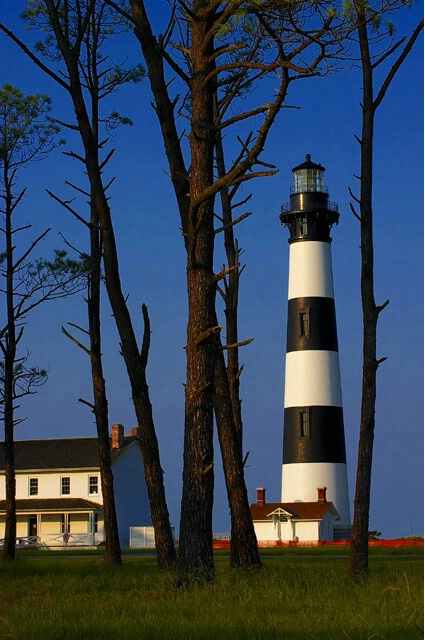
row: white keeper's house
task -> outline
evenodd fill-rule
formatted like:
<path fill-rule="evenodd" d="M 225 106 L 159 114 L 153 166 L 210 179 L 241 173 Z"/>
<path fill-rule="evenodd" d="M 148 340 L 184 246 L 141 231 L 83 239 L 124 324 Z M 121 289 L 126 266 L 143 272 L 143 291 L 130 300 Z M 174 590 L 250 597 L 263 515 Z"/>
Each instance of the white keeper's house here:
<path fill-rule="evenodd" d="M 257 502 L 250 505 L 251 514 L 257 539 L 260 546 L 274 545 L 278 543 L 289 543 L 296 542 L 312 544 L 316 544 L 322 541 L 331 541 L 335 539 L 334 526 L 340 521 L 340 517 L 333 503 L 326 500 L 326 487 L 317 488 L 318 496 L 316 502 L 279 502 L 267 503 L 265 496 L 266 490 L 262 488 L 257 489 Z"/>
<path fill-rule="evenodd" d="M 53 547 L 83 545 L 96 546 L 104 541 L 104 518 L 97 438 L 79 438 L 15 441 L 16 498 L 17 510 L 17 539 L 22 538 L 22 543 L 37 541 L 40 546 Z M 132 428 L 129 436 L 124 436 L 124 426 L 116 424 L 112 428 L 111 444 L 115 497 L 121 546 L 129 547 L 129 531 L 132 526 L 151 526 L 151 516 L 144 476 L 143 460 L 137 437 L 137 428 Z M 0 441 L 0 539 L 4 538 L 5 518 L 5 494 L 4 443 Z"/>

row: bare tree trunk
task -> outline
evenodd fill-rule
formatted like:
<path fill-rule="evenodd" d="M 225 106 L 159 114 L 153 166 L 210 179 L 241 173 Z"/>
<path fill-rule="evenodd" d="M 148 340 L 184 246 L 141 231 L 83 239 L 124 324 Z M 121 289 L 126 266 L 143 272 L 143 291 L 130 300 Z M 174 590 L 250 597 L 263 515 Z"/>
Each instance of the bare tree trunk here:
<path fill-rule="evenodd" d="M 9 353 L 5 358 L 4 402 L 4 429 L 5 445 L 4 449 L 5 453 L 5 486 L 6 498 L 5 521 L 5 528 L 3 552 L 3 560 L 15 560 L 16 530 L 16 509 L 15 486 L 14 438 L 13 396 L 13 375 L 14 359 L 13 354 Z"/>
<path fill-rule="evenodd" d="M 4 352 L 4 420 L 5 454 L 5 490 L 6 498 L 4 543 L 3 550 L 3 560 L 15 560 L 16 532 L 16 513 L 14 443 L 14 371 L 16 356 L 16 348 L 17 344 L 14 305 L 14 253 L 12 223 L 13 206 L 12 201 L 11 182 L 7 162 L 5 160 L 4 165 L 5 203 L 5 230 L 6 252 L 6 292 L 7 314 L 7 327 Z"/>
<path fill-rule="evenodd" d="M 363 318 L 363 366 L 361 416 L 356 481 L 350 562 L 350 569 L 352 574 L 366 573 L 368 569 L 368 537 L 372 460 L 375 422 L 376 378 L 377 365 L 376 358 L 376 336 L 378 315 L 374 295 L 374 261 L 372 203 L 373 132 L 374 128 L 373 76 L 364 6 L 356 4 L 359 23 L 358 29 L 362 63 L 363 85 L 361 153 L 360 196 L 361 269 L 361 294 Z"/>
<path fill-rule="evenodd" d="M 225 477 L 228 501 L 231 515 L 231 542 L 230 567 L 245 569 L 261 568 L 261 563 L 258 552 L 257 541 L 250 511 L 248 498 L 244 476 L 241 442 L 234 423 L 231 397 L 223 352 L 217 344 L 214 372 L 214 407 Z"/>
<path fill-rule="evenodd" d="M 207 103 L 199 107 L 199 97 L 192 102 L 192 109 L 194 126 L 191 138 L 191 149 L 197 158 L 190 163 L 192 168 L 190 199 L 188 195 L 189 177 L 184 163 L 175 122 L 174 106 L 169 97 L 164 75 L 162 48 L 153 35 L 143 2 L 139 0 L 131 0 L 133 15 L 136 26 L 135 33 L 139 40 L 148 69 L 148 74 L 155 101 L 155 108 L 161 128 L 172 179 L 179 208 L 186 249 L 188 253 L 188 265 L 193 263 L 192 255 L 194 242 L 199 242 L 198 232 L 189 215 L 190 202 L 196 200 L 197 194 L 212 184 L 212 166 L 211 145 L 215 137 L 208 127 L 203 131 L 199 123 L 212 116 L 212 104 L 211 93 L 215 89 L 210 81 Z M 230 371 L 228 380 L 222 351 L 217 351 L 220 347 L 220 340 L 216 337 L 214 341 L 214 401 L 217 425 L 221 436 L 223 462 L 228 490 L 229 506 L 236 500 L 234 511 L 237 522 L 232 539 L 232 546 L 238 545 L 239 549 L 237 556 L 232 555 L 232 566 L 240 566 L 237 557 L 241 558 L 240 565 L 246 568 L 251 561 L 254 566 L 260 566 L 244 480 L 242 456 L 242 423 L 240 415 L 240 401 L 238 395 L 237 352 L 230 354 Z M 214 309 L 214 320 L 209 310 L 204 323 L 194 330 L 194 322 L 190 321 L 187 331 L 202 332 L 209 326 L 214 328 L 218 324 Z M 188 285 L 189 297 L 199 294 L 196 276 L 188 266 Z M 180 551 L 181 563 L 190 572 L 197 560 L 186 561 L 185 545 L 180 534 Z M 192 439 L 191 432 L 192 410 L 186 388 L 188 419 L 185 424 L 188 429 L 188 447 Z M 237 303 L 238 274 L 232 275 L 230 297 Z M 211 533 L 208 526 L 208 534 L 199 524 L 201 535 L 205 542 L 201 544 L 209 549 Z M 237 335 L 237 314 L 229 317 L 231 336 Z M 199 58 L 196 64 L 197 68 L 204 69 L 197 74 L 201 77 L 207 70 L 208 62 Z M 188 536 L 194 539 L 195 531 L 190 525 L 189 515 L 182 513 L 182 517 L 188 520 Z M 212 215 L 212 204 L 205 215 L 201 209 L 195 211 L 198 218 Z M 188 350 L 188 361 L 197 361 L 196 351 Z M 210 382 L 200 377 L 196 388 L 201 388 Z M 194 45 L 191 56 L 197 56 L 203 47 Z M 211 562 L 210 551 L 205 551 L 205 563 L 207 568 Z M 210 433 L 204 444 L 205 449 L 212 447 Z M 212 306 L 211 292 L 207 292 L 205 303 Z M 208 398 L 206 403 L 211 403 L 210 386 L 205 388 Z M 186 495 L 192 496 L 192 488 L 188 495 L 185 492 L 181 510 L 185 509 Z M 199 486 L 199 496 L 194 498 L 206 504 Z M 212 462 L 212 453 L 203 452 L 203 456 Z M 240 551 L 249 540 L 250 549 Z M 208 179 L 199 179 L 199 171 Z M 193 553 L 201 556 L 204 552 L 200 550 Z M 208 433 L 210 429 L 210 417 L 208 417 Z M 228 244 L 230 237 L 228 233 L 225 238 Z M 195 79 L 195 72 L 193 68 L 191 76 Z M 192 472 L 185 468 L 187 476 Z M 194 264 L 194 270 L 199 269 L 198 265 Z M 210 235 L 208 243 L 213 241 Z M 212 245 L 207 251 L 213 251 Z M 212 261 L 212 254 L 207 260 Z M 192 470 L 196 475 L 195 465 Z M 235 420 L 238 426 L 235 431 Z M 206 289 L 210 286 L 205 282 Z"/>
<path fill-rule="evenodd" d="M 239 294 L 239 280 L 241 271 L 239 263 L 239 255 L 234 236 L 234 229 L 232 223 L 232 203 L 228 187 L 224 187 L 220 192 L 222 206 L 224 243 L 227 260 L 227 267 L 229 271 L 225 285 L 224 295 L 226 324 L 226 341 L 228 345 L 234 345 L 238 343 L 238 316 Z M 239 348 L 233 347 L 227 351 L 227 374 L 235 427 L 238 436 L 241 455 L 243 455 L 243 430 L 240 391 Z M 215 143 L 217 170 L 219 179 L 226 175 L 226 171 L 221 130 L 217 129 Z M 219 120 L 217 98 L 215 94 L 215 122 Z"/>
<path fill-rule="evenodd" d="M 370 495 L 375 419 L 376 387 L 376 374 L 378 366 L 376 358 L 377 323 L 378 315 L 374 295 L 374 262 L 372 216 L 372 162 L 373 116 L 368 102 L 364 101 L 363 108 L 362 157 L 361 180 L 361 251 L 362 257 L 361 280 L 361 294 L 363 317 L 363 366 L 361 416 L 356 481 L 350 562 L 351 572 L 355 574 L 364 573 L 368 571 L 368 542 Z M 364 93 L 367 86 L 364 74 Z"/>
<path fill-rule="evenodd" d="M 102 179 L 102 171 L 98 158 L 99 142 L 94 134 L 86 108 L 78 64 L 78 49 L 70 46 L 62 29 L 57 8 L 52 0 L 46 0 L 46 7 L 54 34 L 66 66 L 69 80 L 69 93 L 72 101 L 85 154 L 84 161 L 90 185 L 91 205 L 95 210 L 99 220 L 102 236 L 106 288 L 121 342 L 121 351 L 125 362 L 131 385 L 133 402 L 140 434 L 139 440 L 144 461 L 145 477 L 155 535 L 158 565 L 160 569 L 167 569 L 176 565 L 176 555 L 165 494 L 164 481 L 146 377 L 148 348 L 140 353 L 120 281 L 119 266 L 115 237 L 110 210 Z M 144 338 L 144 346 L 150 342 Z"/>
<path fill-rule="evenodd" d="M 226 332 L 226 345 L 233 345 L 227 352 L 227 370 L 220 341 L 218 338 L 214 372 L 214 406 L 231 518 L 231 542 L 230 565 L 235 568 L 249 569 L 261 567 L 256 536 L 250 510 L 244 475 L 243 444 L 243 431 L 240 390 L 239 348 L 234 345 L 238 344 L 238 315 L 240 267 L 239 262 L 239 252 L 235 241 L 232 220 L 232 204 L 228 188 L 224 187 L 220 193 L 222 206 L 224 242 L 227 259 L 228 276 L 224 283 L 223 297 L 225 302 Z M 218 177 L 223 177 L 226 173 L 221 131 L 217 128 L 215 140 L 216 161 Z M 215 94 L 214 105 L 216 123 L 218 120 L 217 95 Z"/>
<path fill-rule="evenodd" d="M 155 531 L 155 537 L 158 565 L 160 569 L 172 568 L 176 562 L 176 556 L 166 500 L 164 483 L 158 445 L 146 377 L 146 369 L 148 353 L 139 353 L 130 316 L 121 287 L 115 239 L 109 208 L 101 182 L 98 168 L 87 162 L 88 172 L 92 185 L 95 206 L 98 210 L 104 246 L 105 281 L 108 295 L 121 341 L 121 348 L 131 385 L 133 402 L 138 424 L 140 437 L 139 441 L 144 461 L 146 483 L 150 504 L 152 520 Z M 145 324 L 145 336 L 148 329 Z"/>
<path fill-rule="evenodd" d="M 118 529 L 118 525 L 114 493 L 114 484 L 112 466 L 107 395 L 102 363 L 100 310 L 101 288 L 102 241 L 96 212 L 92 206 L 92 212 L 90 229 L 91 259 L 91 268 L 88 297 L 88 310 L 90 345 L 90 354 L 94 400 L 94 405 L 93 409 L 96 421 L 103 502 L 105 535 L 105 564 L 121 564 L 121 550 Z"/>
<path fill-rule="evenodd" d="M 215 320 L 215 284 L 213 268 L 214 236 L 213 214 L 214 198 L 199 199 L 200 194 L 213 182 L 213 156 L 214 144 L 212 104 L 213 94 L 211 80 L 205 80 L 213 67 L 210 57 L 212 50 L 211 39 L 207 41 L 206 35 L 212 26 L 212 12 L 199 0 L 193 4 L 194 19 L 192 25 L 192 52 L 193 70 L 191 87 L 192 93 L 192 112 L 190 141 L 192 168 L 190 187 L 190 205 L 187 235 L 187 286 L 188 290 L 187 361 L 183 486 L 180 528 L 179 571 L 180 579 L 184 581 L 189 577 L 211 580 L 214 575 L 212 544 L 212 514 L 214 485 L 213 462 L 213 407 L 214 335 L 218 329 Z"/>
<path fill-rule="evenodd" d="M 350 571 L 353 577 L 368 574 L 368 542 L 370 499 L 375 421 L 375 411 L 377 387 L 377 371 L 379 366 L 386 358 L 377 359 L 377 325 L 380 312 L 389 304 L 388 300 L 381 306 L 376 306 L 374 294 L 374 253 L 372 196 L 373 188 L 373 147 L 375 114 L 393 78 L 410 51 L 423 26 L 423 20 L 419 24 L 384 80 L 375 98 L 373 84 L 373 72 L 376 65 L 372 60 L 368 30 L 366 7 L 363 3 L 356 1 L 357 27 L 361 58 L 363 87 L 362 108 L 361 161 L 359 208 L 360 212 L 361 254 L 361 294 L 363 318 L 363 367 L 361 412 L 355 496 L 350 557 Z M 386 60 L 386 56 L 382 56 L 380 61 Z"/>

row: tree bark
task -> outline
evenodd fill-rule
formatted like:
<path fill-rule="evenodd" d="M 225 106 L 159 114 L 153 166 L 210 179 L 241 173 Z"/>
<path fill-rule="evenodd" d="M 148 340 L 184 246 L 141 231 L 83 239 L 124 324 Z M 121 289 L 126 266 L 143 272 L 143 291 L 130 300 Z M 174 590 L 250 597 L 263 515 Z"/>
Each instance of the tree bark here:
<path fill-rule="evenodd" d="M 396 73 L 412 48 L 423 27 L 423 19 L 416 27 L 409 40 L 386 76 L 375 98 L 373 83 L 373 71 L 387 56 L 382 56 L 377 64 L 373 62 L 370 49 L 367 8 L 361 1 L 356 1 L 355 5 L 363 82 L 362 115 L 360 193 L 359 204 L 360 214 L 361 256 L 361 296 L 363 320 L 363 366 L 360 428 L 350 558 L 350 573 L 354 576 L 366 575 L 368 571 L 368 547 L 370 500 L 375 422 L 375 412 L 377 388 L 377 372 L 379 364 L 387 358 L 377 359 L 377 325 L 380 312 L 388 305 L 388 300 L 381 306 L 376 306 L 374 292 L 373 189 L 373 155 L 374 127 L 376 111 L 383 99 Z"/>
<path fill-rule="evenodd" d="M 249 506 L 249 502 L 244 475 L 243 444 L 243 429 L 240 392 L 239 347 L 234 347 L 227 350 L 227 369 L 224 359 L 224 354 L 218 339 L 214 372 L 214 408 L 223 464 L 229 506 L 231 517 L 231 536 L 230 567 L 248 570 L 261 567 L 256 536 Z M 224 187 L 220 192 L 223 218 L 225 248 L 229 273 L 224 286 L 224 292 L 226 327 L 226 345 L 234 345 L 238 343 L 238 314 L 240 269 L 239 260 L 239 252 L 236 245 L 232 223 L 232 204 L 228 188 Z M 215 140 L 215 149 L 218 178 L 223 177 L 226 173 L 223 145 L 221 132 L 217 129 Z M 215 121 L 218 122 L 218 113 L 217 94 L 214 98 Z"/>
<path fill-rule="evenodd" d="M 16 532 L 15 462 L 14 449 L 14 392 L 13 392 L 17 342 L 14 303 L 14 254 L 12 222 L 13 205 L 12 201 L 11 180 L 9 174 L 7 159 L 5 158 L 3 166 L 5 190 L 5 231 L 6 253 L 6 293 L 7 315 L 7 329 L 5 339 L 5 346 L 3 350 L 4 360 L 4 427 L 5 449 L 5 495 L 6 499 L 4 544 L 3 549 L 3 560 L 15 560 Z"/>
<path fill-rule="evenodd" d="M 95 208 L 91 207 L 90 239 L 91 251 L 91 270 L 89 278 L 88 304 L 88 312 L 90 343 L 90 354 L 94 401 L 93 409 L 96 421 L 103 502 L 105 537 L 105 564 L 121 564 L 121 552 L 114 492 L 114 483 L 112 467 L 111 445 L 109 434 L 109 425 L 108 406 L 105 381 L 103 373 L 101 341 L 101 322 L 100 318 L 102 241 L 98 218 Z"/>
<path fill-rule="evenodd" d="M 363 319 L 363 366 L 361 415 L 356 480 L 350 561 L 350 570 L 353 575 L 368 573 L 368 536 L 371 480 L 375 420 L 376 382 L 377 363 L 376 358 L 376 343 L 377 313 L 374 295 L 374 256 L 373 241 L 372 192 L 373 178 L 372 174 L 374 117 L 373 96 L 373 76 L 364 4 L 356 3 L 358 23 L 358 31 L 362 65 L 363 91 L 362 112 L 360 198 L 361 268 L 361 295 Z"/>
<path fill-rule="evenodd" d="M 200 195 L 213 182 L 213 159 L 214 141 L 212 105 L 213 94 L 211 81 L 205 81 L 213 66 L 210 60 L 212 49 L 211 43 L 206 41 L 206 35 L 211 27 L 213 14 L 202 0 L 193 3 L 192 44 L 193 71 L 191 84 L 192 108 L 190 143 L 191 157 L 190 206 L 186 241 L 188 250 L 187 264 L 188 315 L 186 355 L 187 359 L 183 485 L 180 526 L 179 567 L 180 580 L 185 581 L 189 578 L 211 581 L 214 576 L 214 567 L 212 547 L 212 515 L 214 484 L 213 461 L 213 403 L 214 335 L 218 329 L 215 320 L 215 286 L 213 268 L 214 236 L 213 213 L 214 201 L 212 197 L 198 201 Z"/>
<path fill-rule="evenodd" d="M 241 440 L 234 423 L 232 401 L 223 353 L 219 344 L 217 344 L 214 371 L 214 407 L 225 477 L 228 501 L 231 515 L 231 537 L 230 566 L 234 568 L 250 569 L 262 567 L 259 556 L 256 536 L 250 511 L 247 491 L 244 476 Z"/>

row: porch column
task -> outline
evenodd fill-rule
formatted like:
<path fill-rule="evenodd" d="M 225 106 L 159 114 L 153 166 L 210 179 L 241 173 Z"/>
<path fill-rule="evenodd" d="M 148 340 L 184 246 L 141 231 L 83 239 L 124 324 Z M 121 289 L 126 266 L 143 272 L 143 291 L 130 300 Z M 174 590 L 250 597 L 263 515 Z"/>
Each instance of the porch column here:
<path fill-rule="evenodd" d="M 88 514 L 89 518 L 89 531 L 91 535 L 92 540 L 92 544 L 94 547 L 95 541 L 94 522 L 94 516 L 93 512 L 91 512 Z"/>
<path fill-rule="evenodd" d="M 37 518 L 37 545 L 40 539 L 41 542 L 41 524 L 42 520 L 41 517 L 41 513 L 37 512 L 36 516 Z"/>

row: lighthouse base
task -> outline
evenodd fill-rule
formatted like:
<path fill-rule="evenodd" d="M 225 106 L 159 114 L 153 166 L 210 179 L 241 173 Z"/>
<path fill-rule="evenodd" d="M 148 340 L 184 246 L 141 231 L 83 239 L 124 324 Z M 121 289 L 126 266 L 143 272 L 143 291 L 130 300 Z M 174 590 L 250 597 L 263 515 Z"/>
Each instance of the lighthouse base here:
<path fill-rule="evenodd" d="M 282 502 L 317 502 L 317 488 L 326 487 L 326 500 L 333 503 L 341 518 L 340 523 L 349 526 L 351 521 L 350 514 L 348 492 L 347 468 L 345 463 L 294 463 L 282 465 Z"/>

